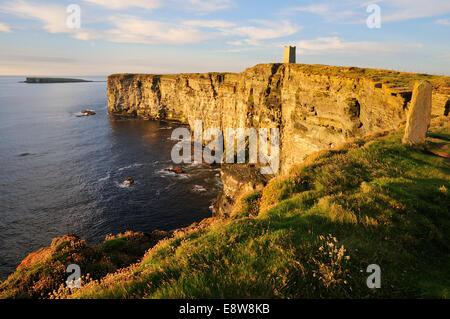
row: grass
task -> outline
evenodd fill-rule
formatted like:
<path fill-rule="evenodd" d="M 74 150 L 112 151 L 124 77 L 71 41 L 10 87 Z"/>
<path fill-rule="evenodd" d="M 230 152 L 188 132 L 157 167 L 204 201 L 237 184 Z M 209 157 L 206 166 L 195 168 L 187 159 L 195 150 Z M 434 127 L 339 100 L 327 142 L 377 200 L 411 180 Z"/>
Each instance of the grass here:
<path fill-rule="evenodd" d="M 73 235 L 68 235 L 54 239 L 49 247 L 43 248 L 25 258 L 14 273 L 4 282 L 0 284 L 0 298 L 47 298 L 64 283 L 68 276 L 66 269 L 71 264 L 79 265 L 85 280 L 99 279 L 112 272 L 136 262 L 151 247 L 159 240 L 168 235 L 167 233 L 155 231 L 151 235 L 129 232 L 115 236 L 108 236 L 102 244 L 93 246 Z"/>
<path fill-rule="evenodd" d="M 365 68 L 353 67 L 339 67 L 323 65 L 297 64 L 293 66 L 293 67 L 310 74 L 321 75 L 319 74 L 345 77 L 354 79 L 367 78 L 375 82 L 380 82 L 390 87 L 408 87 L 412 89 L 415 82 L 425 80 L 430 81 L 434 89 L 437 89 L 442 87 L 446 88 L 450 87 L 450 77 L 446 76 L 401 72 L 390 70 Z"/>
<path fill-rule="evenodd" d="M 110 273 L 100 279 L 86 281 L 81 289 L 71 291 L 64 287 L 53 293 L 53 298 L 450 298 L 450 212 L 449 208 L 450 168 L 448 159 L 434 155 L 427 150 L 428 144 L 411 147 L 401 144 L 402 132 L 382 133 L 350 141 L 336 149 L 320 152 L 307 159 L 304 164 L 292 168 L 288 175 L 272 179 L 263 190 L 243 196 L 230 218 L 226 219 L 210 218 L 174 233 L 149 250 L 140 261 L 130 266 Z M 430 139 L 449 143 L 450 124 L 447 118 L 436 118 L 430 130 Z M 365 283 L 369 274 L 366 270 L 371 263 L 381 266 L 381 289 L 369 289 Z M 105 243 L 102 250 L 123 251 L 126 247 L 121 239 Z M 1 285 L 4 294 L 11 289 L 11 278 Z M 27 275 L 18 270 L 12 278 Z"/>
<path fill-rule="evenodd" d="M 80 290 L 58 292 L 57 297 L 68 298 L 450 298 L 450 247 L 448 235 L 450 231 L 449 207 L 450 169 L 448 160 L 427 152 L 427 145 L 412 147 L 401 144 L 402 132 L 386 135 L 380 134 L 352 141 L 337 149 L 321 152 L 310 158 L 302 165 L 293 167 L 288 175 L 272 180 L 263 190 L 243 197 L 238 211 L 229 219 L 209 219 L 200 224 L 176 232 L 172 238 L 163 240 L 150 250 L 139 263 L 106 276 L 102 280 L 89 282 Z M 369 274 L 365 271 L 370 264 L 379 264 L 382 272 L 382 289 L 369 289 L 365 283 Z M 437 119 L 430 130 L 433 137 L 449 142 L 450 125 L 447 119 Z"/>

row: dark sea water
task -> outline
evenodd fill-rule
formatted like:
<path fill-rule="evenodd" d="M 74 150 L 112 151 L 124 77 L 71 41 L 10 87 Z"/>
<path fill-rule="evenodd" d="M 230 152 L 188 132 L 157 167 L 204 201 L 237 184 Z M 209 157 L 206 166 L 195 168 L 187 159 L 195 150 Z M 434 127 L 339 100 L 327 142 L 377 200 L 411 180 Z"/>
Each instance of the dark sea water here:
<path fill-rule="evenodd" d="M 66 234 L 73 233 L 90 242 L 101 242 L 108 233 L 116 234 L 128 230 L 150 232 L 155 229 L 169 230 L 188 225 L 211 215 L 209 207 L 221 188 L 217 169 L 198 166 L 185 166 L 185 174 L 179 175 L 165 173 L 163 169 L 171 166 L 170 152 L 176 141 L 169 140 L 174 124 L 139 120 L 116 120 L 107 115 L 106 82 L 55 84 L 29 84 L 17 83 L 25 78 L 13 77 L 0 77 L 0 280 L 4 280 L 29 253 L 51 243 L 52 238 Z M 87 117 L 78 117 L 80 111 L 92 108 L 98 115 Z M 128 177 L 133 177 L 136 183 L 129 187 L 124 187 L 121 182 Z M 106 80 L 101 78 L 86 78 L 94 80 Z"/>

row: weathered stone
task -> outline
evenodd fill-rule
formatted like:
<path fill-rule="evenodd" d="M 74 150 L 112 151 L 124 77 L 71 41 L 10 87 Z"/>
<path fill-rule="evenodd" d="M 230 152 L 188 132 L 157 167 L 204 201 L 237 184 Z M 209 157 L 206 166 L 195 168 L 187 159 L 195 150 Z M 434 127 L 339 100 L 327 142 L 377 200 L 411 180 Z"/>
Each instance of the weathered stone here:
<path fill-rule="evenodd" d="M 126 114 L 134 112 L 141 117 L 176 120 L 189 124 L 193 128 L 194 120 L 202 120 L 204 129 L 215 127 L 223 131 L 227 128 L 280 128 L 280 173 L 285 173 L 294 164 L 302 162 L 304 158 L 313 153 L 343 143 L 347 138 L 362 136 L 371 132 L 395 129 L 406 120 L 405 106 L 409 100 L 400 94 L 392 95 L 395 90 L 387 88 L 375 88 L 372 80 L 362 77 L 346 76 L 344 68 L 321 66 L 319 72 L 311 72 L 312 65 L 292 64 L 262 64 L 248 69 L 241 73 L 179 74 L 169 75 L 130 74 L 112 75 L 108 77 L 108 107 L 111 114 Z"/>
<path fill-rule="evenodd" d="M 432 94 L 432 85 L 427 81 L 423 81 L 415 84 L 411 102 L 408 112 L 406 127 L 403 139 L 403 143 L 411 145 L 424 142 L 431 118 Z"/>
<path fill-rule="evenodd" d="M 235 200 L 244 194 L 262 189 L 267 184 L 269 177 L 261 174 L 259 168 L 252 165 L 237 164 L 231 165 L 227 164 L 222 166 L 221 173 L 220 173 L 223 186 L 223 191 L 215 201 L 213 204 L 213 216 L 229 216 L 235 203 Z"/>
<path fill-rule="evenodd" d="M 165 169 L 165 171 L 170 172 L 172 172 L 176 174 L 182 174 L 183 172 L 183 170 L 181 166 L 173 166 L 175 167 Z"/>
<path fill-rule="evenodd" d="M 85 110 L 81 113 L 85 116 L 89 116 L 96 115 L 96 112 L 95 112 L 91 110 Z"/>

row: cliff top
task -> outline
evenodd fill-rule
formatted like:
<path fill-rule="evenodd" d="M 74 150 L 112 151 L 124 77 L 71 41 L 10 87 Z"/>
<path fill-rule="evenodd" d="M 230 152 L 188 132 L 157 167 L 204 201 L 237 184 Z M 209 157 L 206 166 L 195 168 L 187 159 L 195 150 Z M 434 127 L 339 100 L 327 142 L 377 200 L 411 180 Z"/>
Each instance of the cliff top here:
<path fill-rule="evenodd" d="M 448 76 L 433 75 L 422 73 L 412 73 L 381 69 L 364 68 L 354 67 L 342 67 L 314 64 L 313 65 L 307 64 L 297 64 L 292 66 L 293 68 L 306 73 L 314 75 L 322 75 L 352 78 L 352 79 L 365 78 L 369 79 L 374 82 L 379 82 L 393 88 L 412 88 L 414 83 L 414 82 L 424 80 L 430 81 L 435 89 L 442 88 L 450 88 L 450 77 Z"/>
<path fill-rule="evenodd" d="M 291 64 L 271 63 L 269 64 L 259 64 L 247 69 L 240 73 L 219 72 L 199 73 L 163 74 L 135 74 L 127 73 L 110 75 L 109 78 L 119 78 L 124 79 L 128 77 L 143 76 L 149 76 L 169 78 L 175 78 L 181 76 L 190 77 L 207 78 L 211 76 L 221 76 L 241 74 L 248 72 L 253 72 L 259 69 L 270 69 L 275 70 L 282 66 L 288 67 L 292 70 L 311 75 L 324 76 L 343 77 L 353 79 L 359 79 L 366 78 L 376 83 L 378 82 L 387 87 L 401 91 L 411 89 L 415 81 L 427 80 L 431 82 L 434 89 L 446 94 L 450 94 L 450 76 L 433 75 L 421 73 L 412 73 L 389 70 L 366 68 L 333 66 L 317 64 Z"/>

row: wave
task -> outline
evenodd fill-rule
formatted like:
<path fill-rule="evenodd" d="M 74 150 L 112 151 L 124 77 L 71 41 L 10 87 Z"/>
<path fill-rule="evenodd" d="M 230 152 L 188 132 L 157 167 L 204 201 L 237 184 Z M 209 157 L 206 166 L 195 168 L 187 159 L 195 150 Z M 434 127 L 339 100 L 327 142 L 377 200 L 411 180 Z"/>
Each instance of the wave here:
<path fill-rule="evenodd" d="M 160 176 L 163 177 L 175 177 L 181 179 L 188 179 L 192 176 L 191 175 L 184 173 L 178 174 L 169 170 L 173 167 L 168 167 L 166 168 L 165 168 L 155 171 L 155 174 Z"/>
<path fill-rule="evenodd" d="M 132 185 L 129 183 L 124 182 L 120 183 L 116 181 L 115 184 L 118 187 L 124 189 L 128 189 L 132 188 L 134 184 Z"/>
<path fill-rule="evenodd" d="M 205 192 L 207 191 L 206 188 L 202 187 L 204 186 L 198 185 L 194 185 L 193 189 L 191 189 L 195 192 Z"/>
<path fill-rule="evenodd" d="M 140 167 L 144 165 L 144 164 L 139 163 L 135 163 L 124 167 L 119 168 L 118 171 L 121 171 L 129 169 L 136 167 Z"/>
<path fill-rule="evenodd" d="M 89 114 L 86 114 L 85 111 L 89 111 L 94 112 L 96 111 L 90 109 L 86 109 L 86 110 L 82 112 L 77 112 L 72 114 L 75 115 L 77 117 L 82 117 L 89 116 Z"/>
<path fill-rule="evenodd" d="M 168 169 L 166 168 L 167 169 L 162 169 L 155 171 L 156 174 L 162 176 L 162 177 L 169 176 L 174 176 L 178 175 L 174 172 L 166 170 Z"/>
<path fill-rule="evenodd" d="M 99 179 L 98 181 L 101 182 L 108 180 L 109 180 L 111 176 L 110 177 L 110 173 L 109 173 L 104 177 Z"/>

